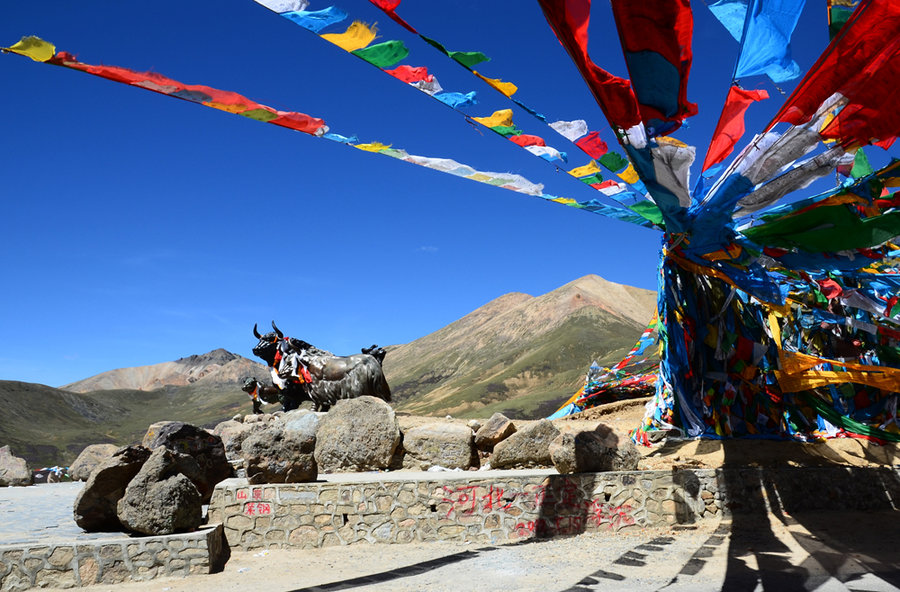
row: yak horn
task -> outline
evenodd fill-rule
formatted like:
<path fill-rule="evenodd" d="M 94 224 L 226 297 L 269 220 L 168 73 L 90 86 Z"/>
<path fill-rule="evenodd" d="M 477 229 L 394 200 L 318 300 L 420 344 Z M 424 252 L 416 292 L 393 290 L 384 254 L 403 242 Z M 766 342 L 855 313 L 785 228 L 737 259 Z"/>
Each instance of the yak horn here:
<path fill-rule="evenodd" d="M 284 338 L 284 334 L 278 329 L 273 320 L 272 322 L 272 326 L 278 337 L 280 339 Z"/>
<path fill-rule="evenodd" d="M 257 328 L 257 324 L 254 324 L 253 331 L 254 336 L 258 339 L 262 338 L 261 337 L 260 333 L 259 333 Z"/>

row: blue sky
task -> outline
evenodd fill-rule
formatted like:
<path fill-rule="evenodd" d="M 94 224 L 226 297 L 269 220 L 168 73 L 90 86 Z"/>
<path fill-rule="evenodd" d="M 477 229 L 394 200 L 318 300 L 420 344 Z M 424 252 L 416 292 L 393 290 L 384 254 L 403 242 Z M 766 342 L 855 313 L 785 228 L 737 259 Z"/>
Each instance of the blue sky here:
<path fill-rule="evenodd" d="M 3 231 L 0 258 L 4 288 L 0 294 L 0 378 L 57 386 L 115 368 L 159 363 L 221 347 L 251 358 L 252 326 L 275 320 L 285 332 L 342 355 L 366 346 L 405 343 L 436 330 L 506 292 L 539 295 L 592 272 L 617 282 L 655 290 L 659 233 L 525 195 L 472 182 L 255 121 L 13 55 L 0 55 L 0 129 L 6 150 L 1 162 Z M 23 35 L 38 35 L 85 62 L 156 71 L 179 81 L 236 91 L 266 105 L 322 117 L 334 132 L 389 144 L 418 155 L 452 158 L 481 170 L 518 173 L 554 195 L 588 200 L 596 192 L 497 135 L 466 123 L 465 118 L 250 0 L 125 2 L 36 3 L 30 0 L 8 0 L 0 10 L 0 45 L 12 45 Z M 454 50 L 483 51 L 493 60 L 476 69 L 519 85 L 518 98 L 554 119 L 584 119 L 612 142 L 599 109 L 535 4 L 518 0 L 500 2 L 404 0 L 398 11 L 422 32 Z M 696 175 L 728 87 L 738 45 L 698 2 L 689 99 L 700 104 L 700 114 L 674 136 L 699 147 Z M 352 14 L 379 25 L 380 40 L 401 39 L 425 62 L 447 90 L 477 91 L 481 102 L 467 113 L 478 117 L 508 106 L 485 85 L 408 34 L 363 0 L 340 2 Z M 794 56 L 805 71 L 827 43 L 825 3 L 809 2 L 794 38 Z M 608 6 L 598 1 L 592 14 L 591 53 L 598 63 L 621 76 L 626 74 Z M 743 80 L 745 88 L 766 88 L 774 97 L 748 113 L 748 136 L 764 125 L 783 100 L 767 78 Z M 571 154 L 571 166 L 588 162 L 586 157 L 518 110 L 516 124 Z"/>

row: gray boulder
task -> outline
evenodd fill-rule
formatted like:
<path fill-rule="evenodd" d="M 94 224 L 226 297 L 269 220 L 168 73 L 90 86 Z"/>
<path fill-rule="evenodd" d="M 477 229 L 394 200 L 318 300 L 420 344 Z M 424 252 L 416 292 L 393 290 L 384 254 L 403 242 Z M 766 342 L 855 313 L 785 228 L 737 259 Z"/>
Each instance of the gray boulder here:
<path fill-rule="evenodd" d="M 632 441 L 627 438 L 620 438 L 609 427 L 600 425 L 595 430 L 561 434 L 550 444 L 550 453 L 554 465 L 559 473 L 571 473 L 636 470 L 640 459 L 640 454 Z"/>
<path fill-rule="evenodd" d="M 318 475 L 318 469 L 314 453 L 316 445 L 316 433 L 319 422 L 319 415 L 313 411 L 299 410 L 289 412 L 283 416 L 283 421 L 272 423 L 252 432 L 243 440 L 240 453 L 243 459 L 248 481 L 252 484 L 269 483 L 295 483 L 315 481 Z"/>
<path fill-rule="evenodd" d="M 109 458 L 97 466 L 76 498 L 74 505 L 74 518 L 77 525 L 88 532 L 107 531 L 120 531 L 122 527 L 117 515 L 117 504 L 124 494 L 128 484 L 139 471 L 150 455 L 150 451 L 142 446 L 129 446 L 118 450 Z"/>
<path fill-rule="evenodd" d="M 113 444 L 93 444 L 85 447 L 69 468 L 69 474 L 73 480 L 87 481 L 93 471 L 100 463 L 109 458 L 120 448 Z"/>
<path fill-rule="evenodd" d="M 315 458 L 321 471 L 326 472 L 383 470 L 389 468 L 394 453 L 400 443 L 401 437 L 398 422 L 394 412 L 388 403 L 375 397 L 365 396 L 354 399 L 341 400 L 321 419 L 316 437 Z"/>
<path fill-rule="evenodd" d="M 192 456 L 173 452 L 161 446 L 156 448 L 126 488 L 123 497 L 117 502 L 117 515 L 119 520 L 128 530 L 147 535 L 164 535 L 196 529 L 202 522 L 202 501 L 200 493 L 187 473 L 200 473 L 200 468 Z"/>
<path fill-rule="evenodd" d="M 197 462 L 201 471 L 194 483 L 201 495 L 204 503 L 208 503 L 216 484 L 233 475 L 233 468 L 227 459 L 224 445 L 221 438 L 201 428 L 182 422 L 162 422 L 151 427 L 155 432 L 151 435 L 149 431 L 144 440 L 146 447 L 152 450 L 162 445 L 170 451 L 191 455 Z"/>
<path fill-rule="evenodd" d="M 477 452 L 474 446 L 474 434 L 468 426 L 456 424 L 434 423 L 411 428 L 403 433 L 403 447 L 405 451 L 403 468 L 426 470 L 434 465 L 452 469 L 468 469 L 479 464 Z"/>
<path fill-rule="evenodd" d="M 240 453 L 241 445 L 246 436 L 250 434 L 251 424 L 246 424 L 242 422 L 234 420 L 229 420 L 217 424 L 212 431 L 213 434 L 221 438 L 225 451 L 226 458 L 230 461 L 240 457 Z"/>
<path fill-rule="evenodd" d="M 510 419 L 500 413 L 494 413 L 488 421 L 476 431 L 474 443 L 476 447 L 480 450 L 488 452 L 492 451 L 496 445 L 516 432 L 516 427 Z"/>
<path fill-rule="evenodd" d="M 0 487 L 17 486 L 28 486 L 33 484 L 33 473 L 28 470 L 26 461 L 13 455 L 8 445 L 0 447 Z"/>
<path fill-rule="evenodd" d="M 549 420 L 543 419 L 516 432 L 495 446 L 490 461 L 491 467 L 496 469 L 549 467 L 553 465 L 549 450 L 550 443 L 559 435 L 559 431 Z"/>

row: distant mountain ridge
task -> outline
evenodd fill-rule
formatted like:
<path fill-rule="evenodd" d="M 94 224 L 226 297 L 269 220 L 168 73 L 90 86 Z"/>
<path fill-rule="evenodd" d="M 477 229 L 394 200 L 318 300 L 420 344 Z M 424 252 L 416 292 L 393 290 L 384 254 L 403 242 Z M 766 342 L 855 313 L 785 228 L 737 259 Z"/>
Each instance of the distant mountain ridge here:
<path fill-rule="evenodd" d="M 193 355 L 176 360 L 152 365 L 112 370 L 60 387 L 63 390 L 80 393 L 104 390 L 129 389 L 148 391 L 171 386 L 184 386 L 195 383 L 216 384 L 236 384 L 240 377 L 250 375 L 262 377 L 268 374 L 266 366 L 220 348 L 201 355 Z"/>
<path fill-rule="evenodd" d="M 612 364 L 622 357 L 634 343 L 652 316 L 656 306 L 656 292 L 614 283 L 595 275 L 588 275 L 541 296 L 513 293 L 501 296 L 438 331 L 407 344 L 389 348 L 384 365 L 399 410 L 427 415 L 450 413 L 459 416 L 481 416 L 496 411 L 503 411 L 521 417 L 536 417 L 545 414 L 577 390 L 591 361 L 595 359 L 602 364 Z"/>

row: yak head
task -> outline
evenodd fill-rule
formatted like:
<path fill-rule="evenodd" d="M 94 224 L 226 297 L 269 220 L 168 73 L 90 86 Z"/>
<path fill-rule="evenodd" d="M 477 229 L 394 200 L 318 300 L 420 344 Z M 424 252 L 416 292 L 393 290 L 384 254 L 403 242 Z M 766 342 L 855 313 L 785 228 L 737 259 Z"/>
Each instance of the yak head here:
<path fill-rule="evenodd" d="M 253 349 L 253 354 L 265 361 L 271 368 L 274 364 L 279 342 L 284 336 L 282 332 L 277 328 L 273 320 L 272 325 L 274 331 L 261 335 L 258 330 L 255 323 L 253 330 L 253 335 L 259 340 L 257 345 Z"/>

